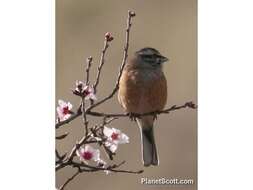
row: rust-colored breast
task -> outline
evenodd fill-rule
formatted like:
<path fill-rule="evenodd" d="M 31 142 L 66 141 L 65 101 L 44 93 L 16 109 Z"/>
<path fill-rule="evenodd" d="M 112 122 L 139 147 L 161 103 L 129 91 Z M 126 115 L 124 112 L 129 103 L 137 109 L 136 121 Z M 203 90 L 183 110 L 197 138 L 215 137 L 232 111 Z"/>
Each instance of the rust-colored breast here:
<path fill-rule="evenodd" d="M 125 70 L 122 75 L 120 82 L 119 92 L 118 97 L 120 103 L 127 112 L 140 113 L 155 111 L 163 109 L 166 103 L 167 99 L 167 86 L 166 79 L 164 75 L 161 71 L 146 71 L 135 69 L 131 70 Z"/>

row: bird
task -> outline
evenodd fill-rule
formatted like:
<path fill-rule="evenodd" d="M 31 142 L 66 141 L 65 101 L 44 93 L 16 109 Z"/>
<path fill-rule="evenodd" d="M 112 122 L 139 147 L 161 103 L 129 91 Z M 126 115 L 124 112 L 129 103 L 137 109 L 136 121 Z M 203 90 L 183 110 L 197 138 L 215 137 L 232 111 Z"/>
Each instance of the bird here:
<path fill-rule="evenodd" d="M 163 64 L 168 62 L 168 58 L 164 56 L 157 50 L 153 48 L 149 47 L 145 47 L 135 52 L 133 56 L 127 61 L 122 73 L 119 83 L 118 100 L 120 104 L 123 108 L 130 116 L 136 114 L 142 114 L 152 112 L 160 111 L 165 107 L 167 100 L 167 82 L 165 76 L 163 72 Z M 157 116 L 153 115 L 147 115 L 134 118 L 136 120 L 141 132 L 142 150 L 142 160 L 144 166 L 151 166 L 149 165 L 158 166 L 159 162 L 155 141 L 154 132 L 154 122 Z"/>

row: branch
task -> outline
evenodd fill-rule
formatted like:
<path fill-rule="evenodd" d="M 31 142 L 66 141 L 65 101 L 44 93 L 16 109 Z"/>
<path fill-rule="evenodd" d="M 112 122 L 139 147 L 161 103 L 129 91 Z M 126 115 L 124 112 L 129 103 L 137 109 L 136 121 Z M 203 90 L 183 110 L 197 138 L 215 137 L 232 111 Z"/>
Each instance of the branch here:
<path fill-rule="evenodd" d="M 77 176 L 81 173 L 84 172 L 88 172 L 105 171 L 117 173 L 124 173 L 135 174 L 139 174 L 143 173 L 143 170 L 134 171 L 128 170 L 116 169 L 118 168 L 125 163 L 125 161 L 121 162 L 122 163 L 112 165 L 105 167 L 94 166 L 88 165 L 84 163 L 80 163 L 72 161 L 73 162 L 69 163 L 70 166 L 78 168 L 78 171 L 76 173 L 66 180 L 66 181 L 59 189 L 59 190 L 63 190 L 67 185 L 69 183 Z"/>
<path fill-rule="evenodd" d="M 122 63 L 120 68 L 119 71 L 118 78 L 117 78 L 115 86 L 111 93 L 112 94 L 110 94 L 101 100 L 94 104 L 90 106 L 87 110 L 88 111 L 89 111 L 94 108 L 108 100 L 112 98 L 117 91 L 119 87 L 119 83 L 123 70 L 125 66 L 128 55 L 129 39 L 130 29 L 132 24 L 131 21 L 133 16 L 134 18 L 135 14 L 135 13 L 131 11 L 128 11 L 127 27 L 126 30 L 126 38 L 124 50 Z"/>
<path fill-rule="evenodd" d="M 195 109 L 198 107 L 192 102 L 186 102 L 185 104 L 180 106 L 174 105 L 169 108 L 159 111 L 149 112 L 141 114 L 135 113 L 118 113 L 120 114 L 106 113 L 96 112 L 90 111 L 86 113 L 89 115 L 100 117 L 139 117 L 143 116 L 152 115 L 169 114 L 171 111 L 175 111 L 180 109 L 187 108 Z"/>
<path fill-rule="evenodd" d="M 86 115 L 85 100 L 84 96 L 83 98 L 82 96 L 82 108 L 83 118 L 83 122 L 85 129 L 85 134 L 87 137 L 88 133 L 88 121 Z"/>
<path fill-rule="evenodd" d="M 66 152 L 64 155 L 60 156 L 59 152 L 56 150 L 55 149 L 55 154 L 57 159 L 58 159 L 56 162 L 57 164 L 62 163 L 67 154 Z"/>
<path fill-rule="evenodd" d="M 101 104 L 110 99 L 114 96 L 117 91 L 119 87 L 119 83 L 123 70 L 125 66 L 128 55 L 129 41 L 129 36 L 132 23 L 131 24 L 132 19 L 135 15 L 136 14 L 132 11 L 128 11 L 127 25 L 126 32 L 126 37 L 122 63 L 120 67 L 118 75 L 115 86 L 110 94 L 101 100 L 94 104 L 92 103 L 89 108 L 86 109 L 86 112 L 88 112 L 92 109 L 96 107 Z M 104 44 L 104 48 L 102 52 L 100 61 L 100 65 L 98 68 L 98 72 L 96 81 L 94 85 L 94 90 L 96 89 L 97 85 L 98 85 L 102 67 L 104 63 L 104 57 L 106 50 L 108 47 L 108 41 L 111 41 L 107 39 L 109 37 L 107 37 Z M 68 123 L 76 118 L 82 114 L 83 113 L 77 112 L 78 113 L 74 114 L 69 118 L 68 119 L 61 122 L 58 122 L 55 127 L 57 129 L 61 126 Z"/>
<path fill-rule="evenodd" d="M 68 179 L 59 189 L 60 190 L 64 190 L 64 189 L 67 185 L 68 183 L 72 181 L 75 177 L 79 175 L 81 172 L 78 170 L 75 174 Z"/>
<path fill-rule="evenodd" d="M 93 59 L 90 55 L 89 59 L 88 57 L 86 61 L 87 62 L 86 69 L 86 85 L 90 84 L 89 83 L 89 73 L 91 65 Z"/>
<path fill-rule="evenodd" d="M 125 164 L 125 161 L 120 162 L 122 163 L 110 165 L 106 167 L 93 166 L 85 164 L 86 163 L 80 163 L 72 161 L 74 162 L 71 163 L 72 167 L 76 167 L 80 169 L 80 171 L 90 172 L 101 171 L 109 171 L 117 173 L 126 173 L 139 174 L 143 172 L 143 170 L 134 171 L 128 170 L 116 169 L 118 168 L 124 164 Z"/>
<path fill-rule="evenodd" d="M 73 159 L 76 154 L 76 152 L 82 145 L 86 144 L 86 143 L 90 137 L 91 137 L 95 130 L 95 132 L 96 132 L 102 128 L 103 126 L 108 124 L 117 119 L 118 118 L 111 118 L 107 120 L 104 120 L 104 122 L 98 126 L 96 126 L 92 127 L 91 132 L 86 135 L 83 136 L 79 142 L 77 142 L 70 152 L 69 156 L 68 156 L 66 160 L 61 163 L 57 164 L 55 170 L 56 168 L 56 172 L 57 171 L 65 167 L 71 163 Z"/>
<path fill-rule="evenodd" d="M 63 121 L 57 122 L 55 126 L 56 130 L 57 129 L 66 124 L 67 124 L 78 117 L 82 114 L 82 111 L 77 111 L 77 112 L 71 115 L 72 116 L 67 119 Z"/>
<path fill-rule="evenodd" d="M 102 51 L 100 59 L 100 63 L 97 69 L 97 74 L 95 82 L 93 86 L 95 95 L 97 91 L 97 87 L 99 83 L 101 73 L 102 69 L 103 66 L 105 62 L 105 58 L 104 58 L 106 53 L 106 49 L 107 50 L 109 46 L 109 42 L 111 41 L 112 35 L 111 37 L 110 33 L 106 33 L 104 42 L 104 46 Z"/>
<path fill-rule="evenodd" d="M 171 111 L 175 111 L 180 109 L 187 108 L 196 109 L 197 107 L 198 106 L 191 101 L 190 102 L 186 102 L 186 103 L 180 106 L 175 106 L 177 105 L 171 106 L 171 107 L 161 111 L 150 112 L 141 114 L 135 113 L 114 113 L 107 113 L 95 112 L 86 110 L 86 114 L 89 115 L 100 117 L 127 117 L 132 116 L 137 117 L 151 115 L 169 114 Z M 60 122 L 56 124 L 56 128 L 58 128 L 61 126 L 70 122 L 82 114 L 82 112 L 80 113 L 78 112 L 74 114 L 71 117 L 64 121 Z"/>
<path fill-rule="evenodd" d="M 67 132 L 59 136 L 56 136 L 56 139 L 59 140 L 63 139 L 68 136 L 69 132 L 68 134 Z"/>

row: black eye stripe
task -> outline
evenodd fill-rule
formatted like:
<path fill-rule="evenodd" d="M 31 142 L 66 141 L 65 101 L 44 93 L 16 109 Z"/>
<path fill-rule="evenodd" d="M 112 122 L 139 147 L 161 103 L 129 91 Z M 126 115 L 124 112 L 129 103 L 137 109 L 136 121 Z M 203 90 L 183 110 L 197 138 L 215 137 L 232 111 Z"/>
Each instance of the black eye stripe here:
<path fill-rule="evenodd" d="M 148 58 L 155 58 L 157 56 L 153 55 L 144 55 L 141 57 Z"/>
<path fill-rule="evenodd" d="M 154 56 L 152 55 L 143 55 L 143 57 L 147 57 L 150 58 Z"/>

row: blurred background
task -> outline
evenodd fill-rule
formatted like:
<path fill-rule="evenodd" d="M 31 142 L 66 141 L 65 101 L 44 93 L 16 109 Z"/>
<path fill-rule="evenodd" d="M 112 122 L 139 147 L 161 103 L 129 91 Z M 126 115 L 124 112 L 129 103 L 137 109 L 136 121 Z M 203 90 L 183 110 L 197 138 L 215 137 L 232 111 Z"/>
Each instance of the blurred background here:
<path fill-rule="evenodd" d="M 56 100 L 61 99 L 71 102 L 74 106 L 73 111 L 79 106 L 79 98 L 72 95 L 70 89 L 74 87 L 76 80 L 83 80 L 85 76 L 86 57 L 92 56 L 94 61 L 91 73 L 91 81 L 94 81 L 102 47 L 105 33 L 110 31 L 114 37 L 107 52 L 105 65 L 103 69 L 97 95 L 99 99 L 110 93 L 115 83 L 122 58 L 125 38 L 127 11 L 132 10 L 136 12 L 131 29 L 129 55 L 139 49 L 148 46 L 155 48 L 170 59 L 169 64 L 163 65 L 168 84 L 168 96 L 167 107 L 175 104 L 180 105 L 188 101 L 197 102 L 197 0 L 130 0 L 126 1 L 106 0 L 56 0 Z M 114 162 L 128 161 L 121 169 L 137 170 L 144 169 L 144 173 L 138 175 L 114 173 L 106 176 L 104 172 L 90 173 L 83 173 L 67 186 L 66 190 L 80 190 L 84 189 L 95 190 L 100 188 L 104 190 L 119 189 L 159 189 L 192 190 L 197 188 L 197 110 L 185 109 L 168 114 L 160 115 L 155 124 L 155 133 L 160 163 L 159 167 L 152 167 L 144 168 L 141 159 L 141 150 L 139 129 L 135 123 L 126 118 L 118 119 L 110 125 L 120 129 L 130 137 L 130 143 L 119 146 Z M 81 119 L 78 119 L 56 131 L 58 135 L 67 131 L 71 134 L 63 140 L 56 142 L 56 147 L 62 154 L 70 150 L 77 140 L 81 138 L 83 131 Z M 163 178 L 194 179 L 194 185 L 174 186 L 165 185 L 155 186 L 141 185 L 141 177 L 154 178 Z M 98 111 L 119 113 L 123 111 L 115 97 L 95 110 Z M 76 171 L 70 168 L 66 168 L 56 173 L 56 182 L 57 188 Z M 88 118 L 92 124 L 100 122 L 99 118 Z M 106 159 L 106 155 L 102 152 L 102 157 Z"/>

